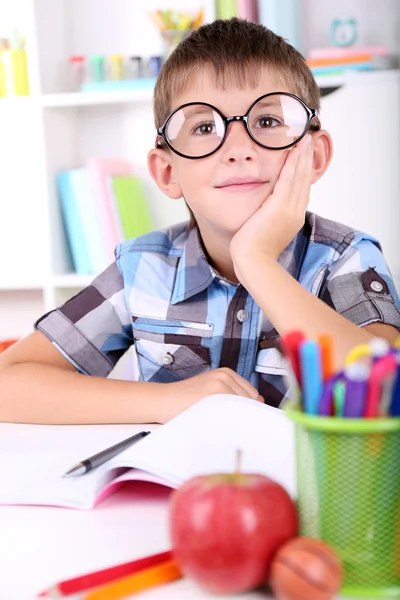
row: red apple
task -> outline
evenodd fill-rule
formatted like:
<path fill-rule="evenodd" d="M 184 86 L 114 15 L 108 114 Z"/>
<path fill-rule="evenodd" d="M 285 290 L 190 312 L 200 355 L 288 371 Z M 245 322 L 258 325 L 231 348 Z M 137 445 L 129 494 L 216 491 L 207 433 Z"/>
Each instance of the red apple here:
<path fill-rule="evenodd" d="M 283 543 L 298 535 L 298 519 L 294 503 L 284 488 L 276 482 L 262 475 L 233 473 L 197 476 L 187 481 L 171 494 L 170 517 L 170 530 L 173 554 L 184 575 L 194 580 L 203 588 L 211 592 L 225 594 L 245 591 L 265 583 L 268 577 L 270 564 L 274 554 Z"/>

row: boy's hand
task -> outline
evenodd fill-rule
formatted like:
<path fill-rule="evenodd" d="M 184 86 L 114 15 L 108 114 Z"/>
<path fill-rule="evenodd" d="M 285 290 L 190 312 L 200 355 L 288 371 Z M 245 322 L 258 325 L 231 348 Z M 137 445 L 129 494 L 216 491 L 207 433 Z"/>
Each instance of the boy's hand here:
<path fill-rule="evenodd" d="M 262 402 L 265 400 L 259 395 L 257 390 L 245 379 L 232 370 L 224 367 L 215 369 L 182 381 L 165 384 L 158 384 L 160 391 L 157 401 L 157 422 L 164 423 L 168 421 L 204 397 L 215 394 L 231 394 L 242 396 Z"/>
<path fill-rule="evenodd" d="M 273 191 L 257 212 L 253 214 L 235 235 L 230 243 L 230 250 L 234 265 L 239 263 L 239 261 L 248 259 L 249 255 L 259 254 L 266 255 L 276 260 L 293 239 L 304 224 L 306 211 L 309 199 L 312 176 L 313 157 L 312 138 L 308 133 L 301 142 L 289 152 Z"/>

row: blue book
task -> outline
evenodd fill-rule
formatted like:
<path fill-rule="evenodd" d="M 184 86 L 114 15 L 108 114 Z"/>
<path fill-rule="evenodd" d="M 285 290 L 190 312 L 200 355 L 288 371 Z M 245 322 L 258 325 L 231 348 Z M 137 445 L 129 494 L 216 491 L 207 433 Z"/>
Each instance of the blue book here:
<path fill-rule="evenodd" d="M 259 0 L 259 23 L 281 36 L 297 49 L 301 51 L 300 26 L 301 21 L 300 6 L 300 0 Z"/>
<path fill-rule="evenodd" d="M 63 221 L 67 239 L 76 273 L 81 274 L 92 274 L 88 250 L 87 240 L 85 238 L 83 227 L 76 199 L 71 182 L 71 171 L 66 170 L 57 174 L 57 186 Z"/>
<path fill-rule="evenodd" d="M 70 181 L 75 200 L 76 205 L 83 231 L 83 235 L 86 241 L 88 255 L 90 266 L 90 272 L 97 274 L 106 269 L 109 263 L 106 251 L 105 241 L 102 235 L 101 224 L 99 220 L 99 214 L 96 205 L 95 197 L 91 182 L 90 176 L 87 168 L 79 168 L 70 171 Z"/>

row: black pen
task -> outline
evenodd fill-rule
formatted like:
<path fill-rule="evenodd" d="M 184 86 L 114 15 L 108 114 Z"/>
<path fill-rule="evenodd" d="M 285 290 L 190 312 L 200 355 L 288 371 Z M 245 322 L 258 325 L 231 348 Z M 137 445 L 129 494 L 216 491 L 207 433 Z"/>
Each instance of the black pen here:
<path fill-rule="evenodd" d="M 83 460 L 79 463 L 67 471 L 63 476 L 64 477 L 83 475 L 101 465 L 130 446 L 148 435 L 151 431 L 142 431 L 88 458 Z"/>

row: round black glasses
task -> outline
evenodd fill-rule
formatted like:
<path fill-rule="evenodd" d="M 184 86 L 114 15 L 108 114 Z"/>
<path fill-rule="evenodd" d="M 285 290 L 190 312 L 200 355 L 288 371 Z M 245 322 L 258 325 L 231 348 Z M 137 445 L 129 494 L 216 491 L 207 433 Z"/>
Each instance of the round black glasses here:
<path fill-rule="evenodd" d="M 175 109 L 168 117 L 162 126 L 158 128 L 156 146 L 160 148 L 164 147 L 161 137 L 171 150 L 180 156 L 190 159 L 204 158 L 213 154 L 221 147 L 227 137 L 228 127 L 231 122 L 239 121 L 243 123 L 252 140 L 264 148 L 272 150 L 281 150 L 290 148 L 299 142 L 309 130 L 320 130 L 320 123 L 317 110 L 309 108 L 298 96 L 285 92 L 273 92 L 260 97 L 252 104 L 245 115 L 227 117 L 217 108 L 207 103 L 199 102 L 193 102 L 185 104 Z M 311 124 L 314 119 L 316 124 Z"/>

